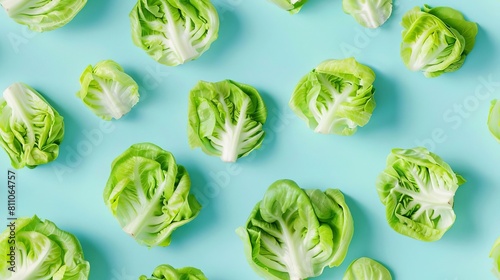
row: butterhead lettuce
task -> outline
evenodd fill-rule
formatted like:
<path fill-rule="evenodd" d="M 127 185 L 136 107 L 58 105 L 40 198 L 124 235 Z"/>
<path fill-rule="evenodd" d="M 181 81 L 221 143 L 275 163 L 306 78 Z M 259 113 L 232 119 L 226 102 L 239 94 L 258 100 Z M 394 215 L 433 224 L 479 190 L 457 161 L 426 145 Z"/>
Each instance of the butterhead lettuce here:
<path fill-rule="evenodd" d="M 25 166 L 29 168 L 34 168 L 39 165 L 48 163 L 56 159 L 59 154 L 59 148 L 64 136 L 64 126 L 63 117 L 35 90 L 29 86 L 23 83 L 14 83 L 4 91 L 3 96 L 0 100 L 0 143 L 9 156 L 13 167 L 19 169 Z"/>
<path fill-rule="evenodd" d="M 31 218 L 26 217 L 18 218 L 15 222 L 15 246 L 8 242 L 12 236 L 10 227 L 0 235 L 0 253 L 3 259 L 11 253 L 11 247 L 15 247 L 15 256 L 16 267 L 14 272 L 8 269 L 10 264 L 6 261 L 2 260 L 0 263 L 0 279 L 6 280 L 88 280 L 90 267 L 89 262 L 84 259 L 83 250 L 77 238 L 72 234 L 60 229 L 52 222 L 48 220 L 40 220 L 36 215 Z"/>
<path fill-rule="evenodd" d="M 438 7 L 432 8 L 425 4 L 423 8 L 416 7 L 407 12 L 402 19 L 402 25 L 404 29 L 402 33 L 401 56 L 405 65 L 412 71 L 422 71 L 426 77 L 437 77 L 444 73 L 455 71 L 462 67 L 467 55 L 471 52 L 475 44 L 475 38 L 478 32 L 477 24 L 466 20 L 461 12 L 449 7 Z"/>
<path fill-rule="evenodd" d="M 500 279 L 500 238 L 498 238 L 495 242 L 490 252 L 490 258 L 492 258 L 494 262 L 493 263 L 493 267 L 492 271 L 495 276 L 499 279 Z"/>
<path fill-rule="evenodd" d="M 274 3 L 283 9 L 290 12 L 292 14 L 298 13 L 301 10 L 302 6 L 309 0 L 269 0 Z"/>
<path fill-rule="evenodd" d="M 489 130 L 494 137 L 499 141 L 500 141 L 500 99 L 498 100 L 493 100 L 491 103 L 488 119 L 488 126 Z"/>
<path fill-rule="evenodd" d="M 218 37 L 219 23 L 218 13 L 209 0 L 139 0 L 129 15 L 131 22 L 133 42 L 154 59 L 160 63 L 170 66 L 175 66 L 195 59 L 202 55 Z"/>
<path fill-rule="evenodd" d="M 53 30 L 62 27 L 71 21 L 86 4 L 88 0 L 5 0 L 0 0 L 0 3 L 6 11 L 9 16 L 15 21 L 19 23 L 27 26 L 34 31 L 41 32 Z"/>
<path fill-rule="evenodd" d="M 389 224 L 395 231 L 418 240 L 427 241 L 435 241 L 440 239 L 453 224 L 456 217 L 453 209 L 455 193 L 460 185 L 464 183 L 465 179 L 455 173 L 448 164 L 435 154 L 422 147 L 410 149 L 393 149 L 387 159 L 386 169 L 378 176 L 376 185 L 380 200 L 386 206 L 386 218 Z"/>
<path fill-rule="evenodd" d="M 185 267 L 177 269 L 167 264 L 163 264 L 155 268 L 150 278 L 144 275 L 139 277 L 139 280 L 207 280 L 207 279 L 201 270 L 191 267 Z"/>
<path fill-rule="evenodd" d="M 289 102 L 289 105 L 293 112 L 306 122 L 309 127 L 318 133 L 327 134 L 351 135 L 355 133 L 358 127 L 366 125 L 370 119 L 373 111 L 376 105 L 374 98 L 375 89 L 373 85 L 375 78 L 375 74 L 369 67 L 357 62 L 354 58 L 348 58 L 339 60 L 328 60 L 323 62 L 300 80 L 295 89 Z"/>
<path fill-rule="evenodd" d="M 369 28 L 376 28 L 380 26 L 385 23 L 390 16 L 392 12 L 392 7 L 393 5 L 392 0 L 343 0 L 342 3 L 344 12 L 353 16 L 356 21 L 363 26 Z"/>
<path fill-rule="evenodd" d="M 134 105 L 139 101 L 138 85 L 130 76 L 126 74 L 121 66 L 117 62 L 110 60 L 105 60 L 98 63 L 94 66 L 90 65 L 85 69 L 80 78 L 81 87 L 76 96 L 81 99 L 86 106 L 99 117 L 105 120 L 118 119 L 129 112 Z"/>
<path fill-rule="evenodd" d="M 345 257 L 354 231 L 352 216 L 340 190 L 336 189 L 328 189 L 324 192 L 317 189 L 302 190 L 295 182 L 288 180 L 278 180 L 269 187 L 263 198 L 254 208 L 245 226 L 239 227 L 236 231 L 243 242 L 245 254 L 249 263 L 256 273 L 265 279 L 274 280 L 300 280 L 321 275 L 326 266 L 333 267 L 341 264 Z"/>
<path fill-rule="evenodd" d="M 342 279 L 343 280 L 392 280 L 392 277 L 390 273 L 387 268 L 378 262 L 370 258 L 363 257 L 353 261 L 349 266 L 346 271 Z"/>
<path fill-rule="evenodd" d="M 151 143 L 139 143 L 131 146 L 113 161 L 110 175 L 103 193 L 105 203 L 124 231 L 135 239 L 138 243 L 149 247 L 158 246 L 166 246 L 170 244 L 172 232 L 177 228 L 193 220 L 201 210 L 201 206 L 194 196 L 190 193 L 191 183 L 190 178 L 185 168 L 177 163 L 172 154 Z"/>
<path fill-rule="evenodd" d="M 254 150 L 260 147 L 264 138 L 263 126 L 267 117 L 267 110 L 262 98 L 256 89 L 248 85 L 230 80 L 226 80 L 214 83 L 201 81 L 190 91 L 188 107 L 188 135 L 189 145 L 193 148 L 200 147 L 206 154 L 219 157 L 226 162 L 234 162 L 239 158 L 247 155 Z"/>

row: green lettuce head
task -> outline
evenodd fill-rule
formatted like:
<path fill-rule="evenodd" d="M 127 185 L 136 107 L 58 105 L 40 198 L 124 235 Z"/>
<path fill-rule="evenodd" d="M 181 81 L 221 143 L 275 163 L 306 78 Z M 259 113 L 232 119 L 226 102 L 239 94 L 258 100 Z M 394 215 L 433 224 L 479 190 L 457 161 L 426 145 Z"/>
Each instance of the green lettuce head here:
<path fill-rule="evenodd" d="M 323 62 L 300 80 L 292 95 L 289 105 L 293 112 L 306 122 L 309 127 L 318 133 L 326 134 L 353 135 L 357 130 L 358 126 L 363 126 L 367 124 L 370 119 L 375 106 L 374 94 L 375 90 L 373 83 L 375 79 L 375 74 L 369 67 L 359 63 L 353 58 L 338 60 L 328 60 Z"/>
<path fill-rule="evenodd" d="M 350 264 L 343 277 L 342 280 L 392 280 L 392 277 L 388 269 L 378 262 L 372 259 L 365 257 L 357 259 Z"/>
<path fill-rule="evenodd" d="M 251 266 L 261 277 L 271 280 L 296 280 L 319 276 L 326 266 L 332 267 L 340 265 L 345 257 L 354 231 L 352 216 L 341 192 L 336 189 L 328 189 L 324 192 L 317 189 L 303 190 L 292 180 L 278 180 L 269 187 L 262 200 L 254 208 L 245 226 L 237 229 L 237 233 L 244 243 L 244 250 L 248 261 Z"/>
<path fill-rule="evenodd" d="M 155 268 L 154 272 L 152 274 L 150 278 L 144 275 L 140 276 L 138 280 L 207 280 L 207 279 L 201 270 L 191 267 L 187 267 L 176 269 L 169 265 L 164 264 Z"/>
<path fill-rule="evenodd" d="M 130 17 L 132 29 L 132 37 L 134 44 L 144 50 L 153 58 L 160 63 L 170 66 L 175 66 L 195 59 L 202 55 L 218 37 L 219 23 L 218 15 L 216 10 L 209 0 L 139 0 L 131 12 Z"/>
<path fill-rule="evenodd" d="M 298 13 L 301 10 L 302 6 L 309 0 L 269 0 L 274 3 L 283 9 L 288 11 L 292 14 Z"/>
<path fill-rule="evenodd" d="M 466 20 L 460 12 L 448 7 L 438 7 L 432 8 L 426 5 L 422 9 L 416 7 L 409 11 L 403 16 L 402 25 L 404 29 L 402 33 L 401 56 L 406 66 L 413 71 L 423 71 L 426 77 L 437 77 L 444 73 L 458 70 L 463 64 L 467 55 L 473 50 L 478 29 L 477 24 Z"/>
<path fill-rule="evenodd" d="M 353 16 L 356 21 L 363 26 L 369 28 L 376 28 L 380 26 L 385 23 L 390 16 L 392 12 L 393 0 L 343 0 L 342 3 L 344 12 Z"/>
<path fill-rule="evenodd" d="M 87 0 L 5 0 L 0 0 L 0 3 L 11 18 L 20 24 L 27 25 L 32 31 L 41 32 L 53 30 L 63 26 L 70 22 L 86 4 Z"/>
<path fill-rule="evenodd" d="M 427 241 L 435 241 L 440 239 L 443 235 L 453 224 L 455 220 L 455 214 L 453 209 L 455 193 L 459 186 L 464 183 L 465 179 L 453 172 L 450 166 L 435 154 L 422 147 L 410 149 L 393 149 L 387 160 L 386 169 L 379 175 L 376 185 L 380 199 L 386 208 L 386 218 L 389 224 L 395 231 L 418 240 Z"/>
<path fill-rule="evenodd" d="M 6 261 L 0 261 L 0 278 L 6 280 L 36 279 L 71 280 L 84 280 L 88 279 L 89 271 L 90 267 L 89 262 L 84 259 L 82 248 L 77 238 L 70 233 L 60 229 L 52 222 L 48 220 L 42 221 L 36 216 L 29 218 L 18 218 L 15 222 L 15 239 L 12 239 L 11 229 L 7 227 L 7 230 L 0 234 L 0 253 L 3 259 L 11 253 L 11 247 L 15 248 L 15 258 L 16 266 L 14 274 L 9 270 L 10 264 Z"/>
<path fill-rule="evenodd" d="M 182 166 L 177 164 L 172 154 L 151 143 L 140 143 L 133 145 L 113 161 L 111 173 L 104 191 L 104 200 L 106 205 L 118 221 L 124 231 L 131 236 L 139 243 L 150 247 L 157 246 L 166 246 L 170 244 L 172 232 L 177 228 L 193 220 L 201 210 L 201 206 L 194 196 L 190 194 L 191 181 L 186 169 Z"/>
<path fill-rule="evenodd" d="M 492 135 L 499 141 L 500 141 L 500 100 L 492 100 L 488 118 L 488 127 Z"/>
<path fill-rule="evenodd" d="M 93 68 L 90 64 L 82 74 L 80 78 L 81 88 L 77 95 L 91 111 L 104 120 L 118 119 L 129 112 L 134 105 L 139 101 L 138 85 L 130 76 L 126 74 L 121 66 L 117 63 L 111 60 L 106 60 L 98 63 Z"/>
<path fill-rule="evenodd" d="M 495 242 L 490 252 L 490 258 L 493 258 L 494 262 L 492 271 L 495 276 L 499 279 L 500 279 L 500 238 L 498 238 Z"/>
<path fill-rule="evenodd" d="M 248 85 L 228 80 L 214 83 L 201 81 L 192 89 L 189 96 L 188 121 L 188 137 L 189 143 L 192 148 L 200 147 L 206 154 L 219 157 L 226 162 L 234 162 L 239 158 L 247 155 L 254 150 L 260 147 L 264 138 L 263 126 L 267 117 L 267 110 L 262 98 L 256 89 Z"/>
<path fill-rule="evenodd" d="M 59 153 L 59 148 L 64 136 L 64 126 L 63 117 L 35 90 L 26 84 L 20 83 L 14 83 L 5 90 L 3 94 L 3 98 L 0 98 L 0 143 L 9 156 L 13 167 L 19 169 L 25 166 L 29 168 L 34 168 L 39 165 L 48 163 L 56 159 Z"/>

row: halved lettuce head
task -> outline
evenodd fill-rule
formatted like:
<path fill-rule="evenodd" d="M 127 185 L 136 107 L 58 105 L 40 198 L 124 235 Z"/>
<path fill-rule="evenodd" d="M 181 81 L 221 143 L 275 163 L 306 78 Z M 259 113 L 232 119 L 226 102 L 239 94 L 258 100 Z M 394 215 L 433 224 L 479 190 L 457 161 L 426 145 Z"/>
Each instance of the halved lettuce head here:
<path fill-rule="evenodd" d="M 476 23 L 465 20 L 464 16 L 457 10 L 447 7 L 438 7 L 432 8 L 426 5 L 422 8 L 416 7 L 409 11 L 403 16 L 402 25 L 404 29 L 402 33 L 401 56 L 406 66 L 413 71 L 422 71 L 426 77 L 437 77 L 444 73 L 455 71 L 462 67 L 466 57 L 473 49 L 475 42 L 475 38 L 478 32 L 478 27 Z"/>
<path fill-rule="evenodd" d="M 53 30 L 63 26 L 70 22 L 86 4 L 88 0 L 5 0 L 0 0 L 0 3 L 12 19 L 20 24 L 27 25 L 32 31 L 41 32 Z"/>
<path fill-rule="evenodd" d="M 263 126 L 267 117 L 267 110 L 262 98 L 256 89 L 248 85 L 228 80 L 214 83 L 201 81 L 192 89 L 189 95 L 188 121 L 188 135 L 189 145 L 193 148 L 200 147 L 206 154 L 219 157 L 226 162 L 234 162 L 239 158 L 247 155 L 254 150 L 260 147 L 264 138 Z"/>
<path fill-rule="evenodd" d="M 499 141 L 500 141 L 500 100 L 492 100 L 488 118 L 488 127 L 493 136 Z"/>
<path fill-rule="evenodd" d="M 269 0 L 274 3 L 283 9 L 288 11 L 292 14 L 298 13 L 302 7 L 308 0 Z"/>
<path fill-rule="evenodd" d="M 460 185 L 464 183 L 465 179 L 453 172 L 450 166 L 435 154 L 422 147 L 410 149 L 393 149 L 387 160 L 386 169 L 379 175 L 376 185 L 380 199 L 386 208 L 386 218 L 389 224 L 395 231 L 418 240 L 427 241 L 435 241 L 440 239 L 443 235 L 453 224 L 456 217 L 453 209 L 455 193 Z"/>
<path fill-rule="evenodd" d="M 170 66 L 175 66 L 195 59 L 208 50 L 210 46 L 218 37 L 219 23 L 218 13 L 209 0 L 139 0 L 129 15 L 131 22 L 133 43 L 142 49 L 158 62 Z"/>
<path fill-rule="evenodd" d="M 26 217 L 18 218 L 15 222 L 15 239 L 11 238 L 11 229 L 9 228 L 0 234 L 0 252 L 3 260 L 0 263 L 0 278 L 4 280 L 84 280 L 88 279 L 90 267 L 89 262 L 84 259 L 83 250 L 77 238 L 70 233 L 60 229 L 52 222 L 48 220 L 41 221 L 36 215 L 31 218 Z M 12 265 L 6 260 L 10 260 L 11 247 L 15 247 L 15 273 L 8 269 Z M 15 246 L 11 241 L 15 240 Z"/>
<path fill-rule="evenodd" d="M 244 244 L 244 250 L 248 261 L 252 268 L 263 278 L 273 280 L 295 280 L 318 276 L 322 273 L 325 267 L 339 266 L 345 258 L 354 231 L 352 217 L 343 195 L 338 189 L 328 189 L 324 192 L 317 189 L 303 190 L 292 180 L 278 180 L 269 187 L 262 200 L 256 205 L 244 227 L 239 227 L 236 231 Z"/>
<path fill-rule="evenodd" d="M 300 80 L 293 93 L 289 104 L 290 108 L 302 119 L 306 121 L 307 125 L 317 133 L 328 134 L 351 135 L 357 131 L 358 126 L 363 126 L 367 124 L 370 119 L 375 106 L 374 94 L 375 90 L 373 83 L 375 79 L 375 74 L 369 67 L 359 63 L 353 58 L 338 60 L 328 60 L 323 62 Z"/>
<path fill-rule="evenodd" d="M 39 165 L 48 163 L 56 159 L 59 153 L 59 148 L 64 136 L 64 126 L 63 117 L 35 90 L 29 86 L 23 83 L 14 83 L 3 92 L 3 98 L 0 98 L 0 144 L 9 155 L 12 167 L 19 169 L 25 166 L 29 168 L 34 168 Z"/>
<path fill-rule="evenodd" d="M 167 264 L 163 264 L 155 268 L 154 272 L 152 274 L 150 278 L 142 274 L 139 278 L 139 280 L 207 280 L 207 279 L 201 270 L 191 267 L 186 267 L 177 269 Z"/>
<path fill-rule="evenodd" d="M 139 143 L 133 145 L 113 161 L 111 168 L 111 173 L 103 194 L 105 203 L 124 231 L 135 239 L 138 243 L 149 247 L 158 246 L 166 246 L 170 244 L 172 232 L 177 228 L 193 220 L 199 213 L 201 206 L 194 196 L 190 192 L 191 183 L 189 175 L 184 167 L 177 164 L 172 154 L 151 143 Z"/>
<path fill-rule="evenodd" d="M 500 279 L 500 238 L 498 238 L 495 242 L 490 252 L 490 258 L 493 258 L 494 264 L 493 262 L 493 267 L 492 271 L 495 276 L 499 279 Z"/>
<path fill-rule="evenodd" d="M 353 261 L 349 266 L 346 271 L 342 279 L 345 280 L 392 280 L 392 277 L 390 273 L 387 268 L 378 262 L 370 258 L 363 257 Z"/>
<path fill-rule="evenodd" d="M 134 105 L 139 101 L 138 85 L 130 76 L 126 74 L 121 66 L 117 63 L 111 60 L 105 60 L 96 64 L 94 67 L 90 65 L 85 69 L 80 78 L 81 88 L 77 95 L 89 109 L 101 118 L 105 120 L 118 119 L 129 112 Z"/>
<path fill-rule="evenodd" d="M 356 21 L 363 26 L 369 28 L 376 28 L 380 26 L 385 23 L 390 16 L 392 12 L 393 0 L 343 0 L 342 3 L 344 12 L 353 16 Z"/>

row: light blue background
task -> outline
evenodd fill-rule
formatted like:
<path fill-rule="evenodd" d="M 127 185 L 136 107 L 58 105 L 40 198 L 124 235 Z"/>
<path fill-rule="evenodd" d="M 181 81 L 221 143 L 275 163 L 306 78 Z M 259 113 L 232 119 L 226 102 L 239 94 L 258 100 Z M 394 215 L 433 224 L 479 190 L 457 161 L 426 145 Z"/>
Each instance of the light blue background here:
<path fill-rule="evenodd" d="M 89 0 L 87 5 L 75 19 L 63 28 L 40 34 L 33 33 L 9 19 L 4 11 L 0 13 L 0 89 L 4 89 L 14 82 L 23 81 L 41 92 L 65 118 L 66 134 L 58 161 L 32 170 L 18 170 L 18 217 L 35 215 L 52 220 L 61 228 L 71 232 L 79 238 L 91 267 L 90 280 L 130 280 L 151 272 L 159 264 L 168 263 L 176 267 L 193 266 L 202 269 L 210 280 L 258 279 L 246 262 L 241 242 L 233 231 L 244 224 L 251 210 L 271 183 L 280 178 L 294 179 L 302 188 L 340 188 L 346 196 L 355 221 L 355 233 L 344 263 L 338 268 L 326 269 L 320 279 L 340 279 L 349 263 L 356 258 L 366 256 L 379 260 L 391 270 L 395 279 L 458 280 L 492 279 L 492 261 L 488 256 L 491 246 L 500 233 L 500 146 L 489 133 L 486 124 L 490 99 L 500 98 L 500 33 L 498 29 L 499 1 L 398 1 L 390 20 L 378 30 L 364 29 L 342 11 L 341 1 L 311 0 L 299 14 L 293 16 L 264 0 L 214 0 L 221 17 L 220 37 L 200 59 L 172 69 L 158 64 L 132 44 L 128 14 L 135 3 L 131 0 Z M 139 245 L 124 233 L 103 203 L 102 192 L 108 177 L 112 160 L 133 143 L 150 141 L 172 152 L 191 174 L 194 192 L 204 207 L 198 218 L 174 232 L 170 247 L 148 249 Z M 457 191 L 455 199 L 456 222 L 439 242 L 425 243 L 398 234 L 389 227 L 385 219 L 384 207 L 379 201 L 374 184 L 376 177 L 384 168 L 387 155 L 395 147 L 409 148 L 423 144 L 439 155 L 469 181 Z M 253 85 L 260 91 L 268 107 L 267 137 L 261 149 L 233 164 L 224 163 L 197 150 L 190 150 L 186 137 L 188 92 L 198 80 L 217 81 L 227 78 Z M 372 67 L 378 76 L 375 82 L 377 107 L 369 124 L 350 137 L 315 134 L 288 109 L 288 101 L 298 80 L 323 60 L 353 56 L 359 61 Z M 476 46 L 460 71 L 432 79 L 406 69 L 399 56 L 401 16 L 411 7 L 424 4 L 452 6 L 480 25 Z M 140 84 L 141 100 L 128 115 L 118 121 L 105 123 L 91 113 L 75 95 L 79 88 L 79 76 L 85 67 L 105 59 L 114 59 Z M 10 165 L 8 158 L 3 151 L 0 155 L 1 172 L 5 175 Z M 481 79 L 491 80 L 497 83 L 480 89 L 480 98 L 475 96 L 475 90 L 482 85 Z M 6 187 L 2 187 L 1 206 L 3 218 L 6 208 Z M 455 109 L 461 106 L 465 109 L 462 116 Z M 434 141 L 421 142 L 434 136 Z"/>

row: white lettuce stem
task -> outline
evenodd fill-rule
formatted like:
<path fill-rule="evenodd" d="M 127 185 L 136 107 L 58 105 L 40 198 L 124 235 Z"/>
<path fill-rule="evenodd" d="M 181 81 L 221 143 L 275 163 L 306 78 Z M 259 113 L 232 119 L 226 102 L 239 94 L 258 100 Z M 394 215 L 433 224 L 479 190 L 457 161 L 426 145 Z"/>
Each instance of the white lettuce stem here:
<path fill-rule="evenodd" d="M 235 162 L 238 157 L 238 150 L 242 131 L 246 116 L 246 113 L 248 106 L 249 101 L 245 98 L 242 103 L 239 116 L 237 122 L 236 126 L 233 125 L 229 119 L 226 119 L 226 123 L 227 143 L 224 144 L 223 147 L 221 158 L 224 162 Z"/>
<path fill-rule="evenodd" d="M 327 115 L 321 118 L 320 122 L 319 122 L 317 127 L 315 128 L 315 132 L 323 134 L 327 134 L 330 133 L 331 129 L 336 118 L 336 110 L 338 106 L 337 102 L 334 106 L 333 105 L 329 111 L 328 109 Z"/>
<path fill-rule="evenodd" d="M 222 161 L 227 162 L 234 162 L 237 160 L 237 156 L 236 147 L 231 146 L 229 145 L 225 145 L 223 148 L 221 157 Z M 234 138 L 236 137 L 232 137 L 230 138 Z M 232 140 L 231 142 L 233 142 Z"/>
<path fill-rule="evenodd" d="M 171 36 L 168 41 L 167 45 L 169 45 L 179 57 L 181 64 L 194 58 L 199 54 L 190 41 L 191 37 L 189 33 L 182 24 L 178 23 L 174 20 L 172 15 L 168 9 L 165 13 L 165 16 L 167 20 L 166 29 L 165 33 Z"/>
<path fill-rule="evenodd" d="M 28 115 L 29 111 L 29 105 L 26 97 L 32 93 L 27 93 L 28 89 L 24 88 L 20 83 L 16 83 L 11 86 L 5 91 L 3 96 L 9 107 L 11 107 L 13 117 L 17 122 L 21 122 L 26 125 L 33 123 Z M 35 143 L 36 139 L 33 129 L 27 129 L 25 138 L 26 137 L 29 143 Z"/>
<path fill-rule="evenodd" d="M 294 8 L 294 5 L 296 2 L 300 2 L 297 0 L 293 0 L 289 1 L 285 0 L 274 0 L 273 2 L 283 9 L 288 10 L 290 10 Z"/>
<path fill-rule="evenodd" d="M 94 80 L 98 83 L 102 90 L 102 94 L 100 94 L 105 101 L 104 103 L 109 110 L 109 112 L 113 118 L 118 119 L 128 112 L 129 109 L 127 105 L 118 95 L 119 93 L 113 90 L 113 85 L 109 86 L 106 81 L 95 75 L 93 75 Z"/>
<path fill-rule="evenodd" d="M 12 0 L 2 0 L 1 4 L 7 12 L 9 16 L 16 15 L 20 13 L 28 7 L 32 5 L 33 0 L 28 1 Z"/>
<path fill-rule="evenodd" d="M 159 183 L 152 198 L 148 201 L 146 197 L 142 188 L 142 182 L 140 182 L 140 173 L 138 164 L 135 164 L 134 169 L 134 185 L 136 188 L 136 192 L 141 203 L 141 207 L 136 216 L 131 219 L 123 228 L 125 232 L 134 237 L 138 236 L 148 224 L 148 217 L 154 216 L 154 211 L 157 211 L 157 206 L 160 202 L 167 184 L 169 184 L 172 182 L 168 182 L 168 176 L 164 181 Z"/>
<path fill-rule="evenodd" d="M 282 237 L 285 245 L 286 243 L 287 251 L 284 257 L 283 261 L 287 269 L 289 274 L 290 280 L 300 280 L 304 279 L 300 276 L 313 275 L 312 271 L 308 271 L 313 267 L 307 267 L 310 261 L 308 256 L 307 251 L 304 247 L 297 232 L 291 232 L 286 222 L 281 217 L 277 219 L 282 229 Z"/>
<path fill-rule="evenodd" d="M 39 255 L 34 260 L 34 261 L 29 263 L 26 259 L 25 263 L 21 263 L 17 269 L 16 272 L 11 274 L 10 280 L 17 280 L 32 279 L 36 277 L 36 273 L 40 271 L 40 269 L 50 253 L 51 248 L 47 246 L 52 246 L 51 242 L 47 242 L 43 248 L 43 249 L 39 251 Z M 18 259 L 23 259 L 18 255 L 22 252 L 18 252 L 16 255 Z M 28 256 L 23 256 L 21 257 L 25 258 Z"/>
<path fill-rule="evenodd" d="M 319 133 L 326 134 L 330 133 L 334 124 L 336 119 L 338 118 L 336 114 L 339 106 L 346 101 L 350 92 L 351 88 L 345 88 L 343 92 L 339 93 L 327 79 L 322 75 L 318 75 L 319 80 L 322 85 L 326 88 L 333 98 L 333 102 L 330 104 L 328 104 L 326 113 L 320 117 L 317 127 L 315 128 L 315 132 Z"/>
<path fill-rule="evenodd" d="M 184 38 L 176 40 L 173 41 L 179 43 L 178 45 L 174 43 L 175 49 L 179 56 L 182 64 L 183 63 L 189 61 L 196 57 L 199 53 L 196 50 L 191 44 L 191 43 L 188 39 Z M 181 36 L 184 37 L 186 36 Z"/>

